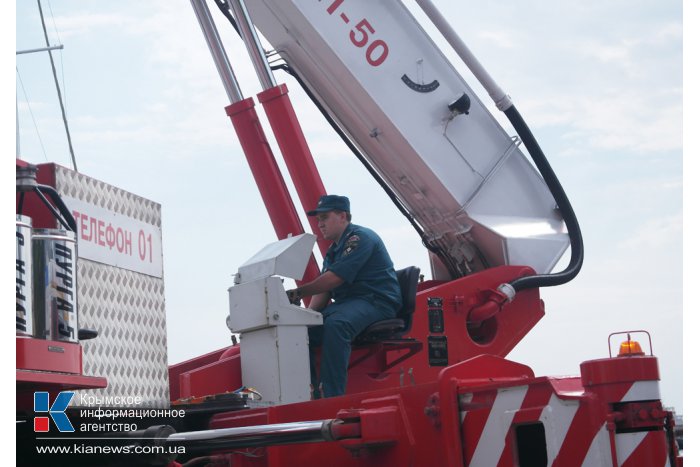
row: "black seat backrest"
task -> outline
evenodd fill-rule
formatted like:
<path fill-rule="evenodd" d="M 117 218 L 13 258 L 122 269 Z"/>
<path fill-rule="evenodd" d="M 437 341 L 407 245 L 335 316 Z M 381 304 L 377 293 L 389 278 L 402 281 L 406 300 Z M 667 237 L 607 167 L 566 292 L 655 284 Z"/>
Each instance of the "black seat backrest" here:
<path fill-rule="evenodd" d="M 413 314 L 415 310 L 416 300 L 417 286 L 420 273 L 420 268 L 414 266 L 410 266 L 396 271 L 401 293 L 403 304 L 397 315 L 397 318 L 403 319 L 405 323 L 404 331 L 411 329 Z"/>

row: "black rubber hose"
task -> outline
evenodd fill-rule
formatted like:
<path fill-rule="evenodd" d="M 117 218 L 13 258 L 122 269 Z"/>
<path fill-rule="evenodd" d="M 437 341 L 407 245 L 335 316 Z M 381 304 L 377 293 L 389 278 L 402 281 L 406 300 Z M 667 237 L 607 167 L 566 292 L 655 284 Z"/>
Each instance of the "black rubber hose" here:
<path fill-rule="evenodd" d="M 17 207 L 17 213 L 20 215 L 22 215 L 25 192 L 20 192 L 19 197 L 19 199 Z"/>
<path fill-rule="evenodd" d="M 36 187 L 37 193 L 46 205 L 52 212 L 59 222 L 61 222 L 65 227 L 74 232 L 77 232 L 77 225 L 75 220 L 70 211 L 64 203 L 59 194 L 58 194 L 52 186 L 38 184 Z M 47 201 L 42 194 L 48 194 L 58 209 L 59 215 Z"/>
<path fill-rule="evenodd" d="M 512 106 L 504 112 L 520 137 L 553 196 L 561 212 L 569 234 L 571 245 L 571 257 L 568 266 L 562 271 L 558 273 L 528 276 L 517 279 L 509 283 L 517 292 L 524 289 L 555 286 L 570 282 L 579 272 L 583 263 L 584 253 L 583 240 L 579 224 L 574 211 L 564 190 L 536 140 L 515 106 Z"/>
<path fill-rule="evenodd" d="M 213 0 L 221 12 L 228 20 L 238 35 L 241 36 L 241 34 L 236 22 L 229 10 L 228 3 L 226 0 Z"/>

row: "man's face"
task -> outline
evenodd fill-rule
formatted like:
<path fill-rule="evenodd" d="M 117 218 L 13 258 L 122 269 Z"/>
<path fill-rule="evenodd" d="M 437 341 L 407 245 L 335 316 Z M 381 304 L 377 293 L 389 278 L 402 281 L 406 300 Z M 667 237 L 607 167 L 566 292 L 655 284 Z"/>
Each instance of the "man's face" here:
<path fill-rule="evenodd" d="M 329 212 L 324 212 L 320 213 L 316 216 L 319 229 L 325 239 L 337 242 L 347 226 L 346 214 L 342 212 L 331 211 Z"/>

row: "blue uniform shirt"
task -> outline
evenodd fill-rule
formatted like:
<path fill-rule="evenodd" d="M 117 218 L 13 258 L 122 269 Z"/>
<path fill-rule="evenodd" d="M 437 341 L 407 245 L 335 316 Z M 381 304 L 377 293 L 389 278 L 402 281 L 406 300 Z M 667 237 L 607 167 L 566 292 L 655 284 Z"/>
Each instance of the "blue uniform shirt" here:
<path fill-rule="evenodd" d="M 331 291 L 332 297 L 337 304 L 351 298 L 362 298 L 379 307 L 392 309 L 396 313 L 400 308 L 402 303 L 399 285 L 392 261 L 380 237 L 373 230 L 350 223 L 343 233 L 337 244 L 333 244 L 328 250 L 324 260 L 322 272 L 331 271 L 343 279 L 344 283 Z"/>

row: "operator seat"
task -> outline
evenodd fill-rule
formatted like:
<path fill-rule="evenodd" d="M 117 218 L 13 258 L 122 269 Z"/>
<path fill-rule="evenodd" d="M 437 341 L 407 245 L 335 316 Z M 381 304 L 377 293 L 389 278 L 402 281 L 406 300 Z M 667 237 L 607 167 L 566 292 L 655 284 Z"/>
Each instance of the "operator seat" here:
<path fill-rule="evenodd" d="M 396 271 L 401 293 L 402 301 L 402 307 L 398 312 L 396 318 L 378 321 L 367 327 L 354 341 L 355 345 L 371 344 L 385 340 L 390 340 L 399 339 L 411 329 L 414 310 L 415 311 L 417 286 L 420 272 L 420 268 L 413 266 Z"/>

